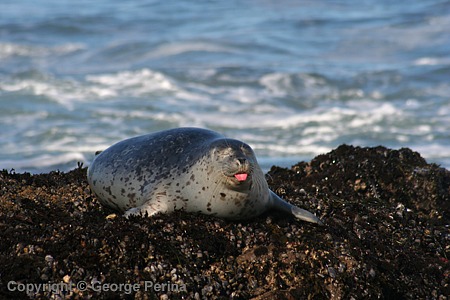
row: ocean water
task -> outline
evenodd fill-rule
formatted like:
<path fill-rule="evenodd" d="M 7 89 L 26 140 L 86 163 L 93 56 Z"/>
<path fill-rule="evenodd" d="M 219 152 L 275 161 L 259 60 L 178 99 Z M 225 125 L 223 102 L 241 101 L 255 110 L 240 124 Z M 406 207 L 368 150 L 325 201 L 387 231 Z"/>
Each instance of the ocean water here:
<path fill-rule="evenodd" d="M 450 1 L 416 0 L 395 2 L 386 0 L 344 1 L 245 0 L 241 1 L 189 1 L 101 0 L 95 1 L 8 0 L 0 2 L 0 169 L 39 173 L 54 170 L 68 171 L 80 162 L 88 166 L 95 153 L 124 138 L 179 126 L 206 127 L 247 142 L 255 151 L 264 171 L 274 164 L 285 167 L 329 151 L 343 143 L 361 146 L 409 147 L 419 152 L 429 161 L 450 169 Z"/>

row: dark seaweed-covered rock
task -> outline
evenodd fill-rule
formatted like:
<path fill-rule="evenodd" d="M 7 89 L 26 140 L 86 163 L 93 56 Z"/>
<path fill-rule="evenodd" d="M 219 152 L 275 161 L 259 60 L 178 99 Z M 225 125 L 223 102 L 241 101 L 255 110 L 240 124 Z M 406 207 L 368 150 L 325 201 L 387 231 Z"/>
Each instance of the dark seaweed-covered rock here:
<path fill-rule="evenodd" d="M 392 150 L 383 147 L 362 148 L 343 145 L 328 154 L 320 155 L 308 163 L 302 162 L 289 169 L 273 167 L 266 176 L 271 188 L 287 200 L 316 213 L 327 225 L 320 227 L 272 212 L 248 221 L 232 222 L 206 216 L 180 212 L 148 218 L 134 217 L 128 220 L 99 204 L 86 183 L 86 169 L 81 167 L 67 173 L 54 172 L 39 175 L 21 174 L 4 171 L 0 173 L 0 297 L 4 299 L 59 299 L 67 295 L 71 299 L 301 299 L 447 299 L 450 292 L 450 232 L 449 223 L 450 171 L 428 163 L 418 154 L 408 149 Z M 20 290 L 28 288 L 29 295 Z"/>

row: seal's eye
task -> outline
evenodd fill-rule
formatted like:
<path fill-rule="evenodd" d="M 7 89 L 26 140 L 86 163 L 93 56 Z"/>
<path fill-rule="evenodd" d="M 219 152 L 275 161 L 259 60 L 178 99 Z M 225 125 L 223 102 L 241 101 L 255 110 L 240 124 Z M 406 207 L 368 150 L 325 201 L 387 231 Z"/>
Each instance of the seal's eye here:
<path fill-rule="evenodd" d="M 231 159 L 233 159 L 237 156 L 236 155 L 235 151 L 231 148 L 228 148 L 224 150 L 223 153 L 225 156 Z"/>

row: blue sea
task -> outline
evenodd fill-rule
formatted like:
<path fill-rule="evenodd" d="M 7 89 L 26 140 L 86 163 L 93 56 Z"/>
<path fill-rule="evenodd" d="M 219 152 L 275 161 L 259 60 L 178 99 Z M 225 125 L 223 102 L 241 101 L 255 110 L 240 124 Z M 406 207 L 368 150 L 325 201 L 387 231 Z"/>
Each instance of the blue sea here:
<path fill-rule="evenodd" d="M 0 2 L 0 169 L 40 173 L 55 170 L 67 171 L 76 167 L 79 161 L 89 166 L 95 153 L 122 139 L 159 130 L 182 126 L 206 127 L 246 142 L 254 149 L 265 172 L 273 165 L 285 167 L 329 151 L 343 143 L 359 146 L 384 146 L 396 149 L 407 147 L 419 152 L 429 161 L 450 169 L 450 1 L 430 0 L 395 1 L 379 0 L 352 1 L 260 0 L 224 1 L 78 0 L 5 0 Z"/>

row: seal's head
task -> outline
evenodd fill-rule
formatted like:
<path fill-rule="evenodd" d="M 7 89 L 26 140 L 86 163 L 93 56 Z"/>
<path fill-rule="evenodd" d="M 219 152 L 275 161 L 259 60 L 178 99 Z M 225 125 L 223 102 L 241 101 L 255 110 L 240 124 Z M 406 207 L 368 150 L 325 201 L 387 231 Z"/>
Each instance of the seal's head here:
<path fill-rule="evenodd" d="M 232 139 L 218 139 L 211 144 L 211 159 L 217 163 L 212 165 L 218 166 L 216 170 L 217 177 L 222 178 L 221 182 L 229 189 L 239 192 L 249 192 L 256 186 L 263 187 L 260 185 L 266 182 L 260 178 L 264 179 L 264 175 L 261 178 L 262 172 L 258 164 L 254 153 L 250 146 L 240 141 Z"/>

